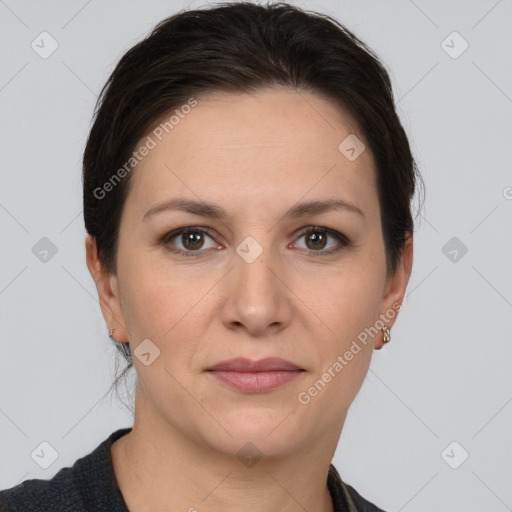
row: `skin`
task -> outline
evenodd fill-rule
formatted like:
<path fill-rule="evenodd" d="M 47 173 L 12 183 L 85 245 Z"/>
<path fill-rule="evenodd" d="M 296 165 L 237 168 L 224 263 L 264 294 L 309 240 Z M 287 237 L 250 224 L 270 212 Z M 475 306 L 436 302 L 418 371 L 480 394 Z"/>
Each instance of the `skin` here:
<path fill-rule="evenodd" d="M 129 509 L 136 511 L 235 511 L 333 511 L 332 501 L 326 485 L 328 471 L 349 409 L 365 378 L 373 352 L 384 344 L 380 330 L 353 358 L 308 404 L 299 403 L 298 395 L 313 385 L 350 347 L 355 337 L 402 301 L 412 267 L 412 237 L 407 240 L 396 275 L 387 277 L 373 158 L 368 147 L 355 161 L 348 160 L 337 147 L 354 129 L 354 121 L 321 96 L 308 92 L 273 88 L 249 95 L 211 94 L 198 99 L 198 105 L 137 165 L 121 218 L 116 276 L 107 274 L 97 256 L 94 240 L 86 235 L 87 266 L 94 278 L 107 328 L 115 327 L 115 341 L 130 343 L 132 354 L 143 339 L 150 339 L 161 353 L 148 367 L 134 356 L 137 381 L 133 431 L 114 443 L 111 450 L 115 475 Z M 255 359 L 271 356 L 286 358 L 305 370 L 299 377 L 273 391 L 249 394 L 234 390 L 215 380 L 204 369 L 237 355 Z M 228 212 L 225 220 L 207 218 L 180 211 L 165 211 L 143 219 L 144 214 L 155 205 L 175 197 L 214 202 Z M 342 199 L 359 207 L 365 216 L 336 210 L 294 219 L 282 218 L 284 212 L 301 201 Z M 172 230 L 189 226 L 210 228 L 214 231 L 194 245 L 179 235 L 165 245 L 158 240 Z M 353 244 L 343 248 L 334 236 L 315 246 L 302 231 L 320 225 L 345 234 Z M 263 252 L 250 264 L 237 254 L 236 247 L 248 236 L 254 237 Z M 236 455 L 249 441 L 263 457 L 249 468 Z M 175 254 L 169 248 L 198 253 L 198 257 Z M 385 323 L 391 329 L 397 314 Z"/>

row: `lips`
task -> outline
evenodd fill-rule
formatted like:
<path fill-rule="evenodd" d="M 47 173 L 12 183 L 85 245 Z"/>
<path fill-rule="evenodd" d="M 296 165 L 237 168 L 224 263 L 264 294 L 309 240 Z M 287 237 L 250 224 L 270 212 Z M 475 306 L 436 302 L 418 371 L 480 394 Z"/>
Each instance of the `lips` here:
<path fill-rule="evenodd" d="M 243 372 L 258 372 L 281 371 L 292 371 L 303 370 L 285 359 L 270 357 L 256 361 L 245 358 L 237 358 L 221 362 L 207 369 L 210 371 L 216 371 L 220 370 L 224 371 Z"/>
<path fill-rule="evenodd" d="M 244 358 L 237 358 L 226 361 L 224 361 L 213 366 L 207 370 L 217 381 L 231 388 L 247 393 L 259 393 L 273 390 L 293 380 L 301 375 L 305 370 L 290 362 L 280 358 L 266 358 L 258 361 L 254 361 Z"/>

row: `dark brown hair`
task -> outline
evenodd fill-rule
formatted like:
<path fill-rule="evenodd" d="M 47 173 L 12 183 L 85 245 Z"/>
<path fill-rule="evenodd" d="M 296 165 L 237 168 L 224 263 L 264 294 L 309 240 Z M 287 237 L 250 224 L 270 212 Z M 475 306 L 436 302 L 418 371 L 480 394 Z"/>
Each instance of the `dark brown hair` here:
<path fill-rule="evenodd" d="M 159 120 L 194 97 L 217 91 L 236 93 L 256 92 L 263 87 L 288 87 L 320 94 L 356 120 L 358 129 L 376 164 L 377 180 L 388 276 L 395 274 L 406 237 L 414 231 L 411 206 L 417 178 L 421 179 L 411 152 L 407 137 L 396 112 L 390 79 L 384 66 L 374 52 L 345 27 L 327 15 L 301 9 L 283 2 L 261 5 L 245 2 L 219 4 L 205 8 L 180 12 L 160 22 L 147 37 L 129 50 L 120 60 L 100 93 L 94 115 L 94 120 L 83 156 L 83 208 L 86 231 L 96 239 L 99 257 L 106 271 L 115 273 L 119 225 L 123 206 L 131 181 L 126 166 L 137 144 Z M 115 344 L 130 364 L 117 380 L 133 365 L 128 344 Z M 124 166 L 125 172 L 117 172 Z"/>

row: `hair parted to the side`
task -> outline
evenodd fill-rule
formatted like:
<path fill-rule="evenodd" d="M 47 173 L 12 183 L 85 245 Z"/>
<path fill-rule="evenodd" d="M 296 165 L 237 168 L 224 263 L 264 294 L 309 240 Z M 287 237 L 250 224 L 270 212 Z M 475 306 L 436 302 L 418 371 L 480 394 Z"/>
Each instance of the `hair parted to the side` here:
<path fill-rule="evenodd" d="M 396 272 L 406 238 L 414 233 L 411 203 L 418 180 L 422 182 L 405 133 L 396 111 L 390 78 L 384 66 L 372 49 L 336 20 L 324 14 L 304 10 L 284 2 L 263 5 L 247 2 L 225 3 L 180 12 L 158 23 L 149 35 L 124 54 L 100 93 L 94 114 L 94 120 L 83 155 L 83 208 L 86 231 L 95 238 L 99 256 L 107 273 L 116 273 L 117 248 L 120 219 L 131 181 L 129 173 L 112 188 L 104 199 L 97 192 L 129 160 L 137 144 L 158 121 L 193 98 L 218 91 L 242 94 L 268 87 L 287 87 L 319 94 L 356 120 L 358 129 L 376 164 L 378 193 L 388 276 Z M 128 344 L 115 343 L 128 363 L 113 385 L 134 365 Z"/>

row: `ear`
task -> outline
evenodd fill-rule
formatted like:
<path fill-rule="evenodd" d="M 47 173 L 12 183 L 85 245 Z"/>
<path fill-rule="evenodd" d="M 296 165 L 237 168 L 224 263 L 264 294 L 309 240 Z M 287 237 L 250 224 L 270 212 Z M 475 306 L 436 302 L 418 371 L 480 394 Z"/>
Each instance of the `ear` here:
<path fill-rule="evenodd" d="M 399 310 L 397 305 L 402 305 L 406 289 L 412 269 L 413 255 L 413 237 L 409 233 L 406 238 L 399 263 L 395 274 L 387 279 L 382 301 L 379 318 L 382 318 L 386 326 L 391 329 L 397 319 Z M 384 344 L 383 341 L 383 335 L 379 340 L 375 342 L 375 349 L 380 350 Z"/>
<path fill-rule="evenodd" d="M 128 341 L 122 310 L 117 279 L 116 275 L 107 273 L 98 257 L 96 241 L 90 234 L 86 234 L 85 242 L 86 252 L 86 260 L 89 271 L 96 285 L 101 309 L 107 326 L 107 331 L 114 327 L 113 337 L 117 343 L 123 343 Z"/>

